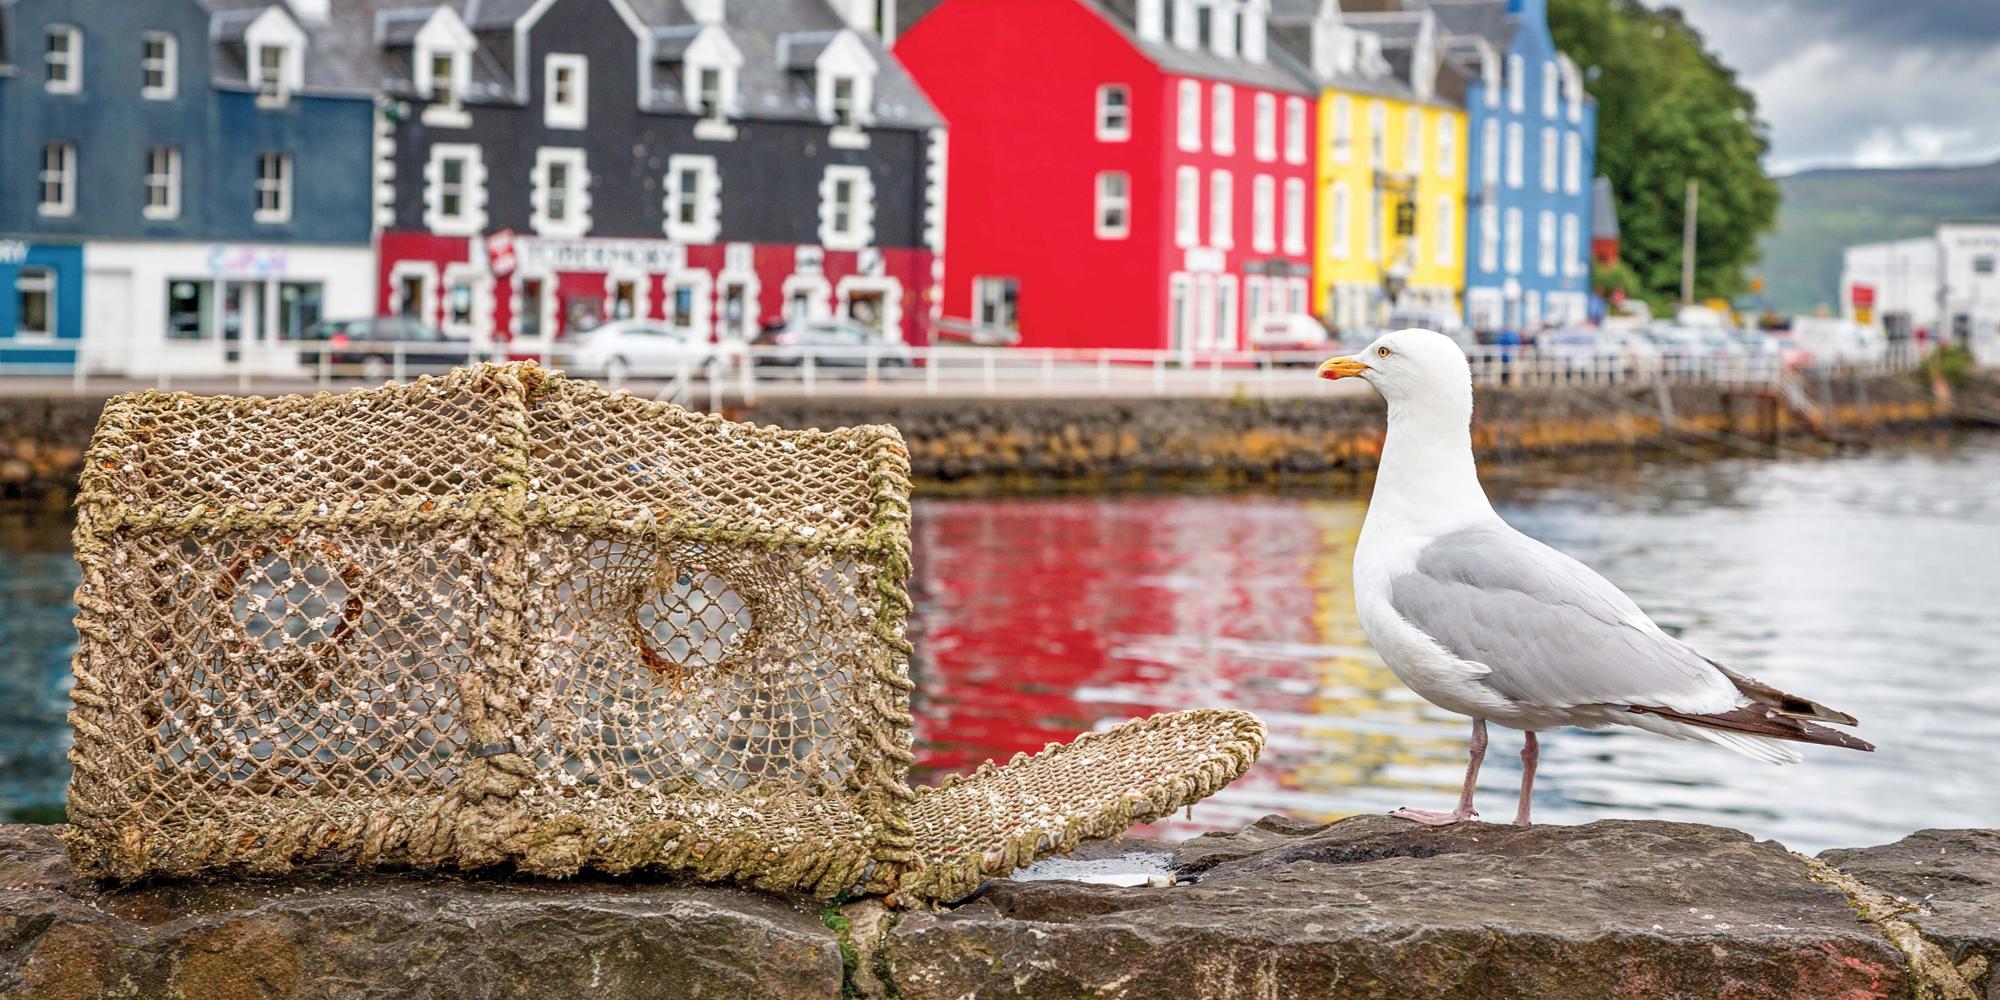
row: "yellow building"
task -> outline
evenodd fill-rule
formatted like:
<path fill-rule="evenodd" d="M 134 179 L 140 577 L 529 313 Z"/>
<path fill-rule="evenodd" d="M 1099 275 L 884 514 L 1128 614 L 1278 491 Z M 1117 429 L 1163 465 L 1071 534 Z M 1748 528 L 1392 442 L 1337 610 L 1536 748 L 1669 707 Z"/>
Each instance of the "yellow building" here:
<path fill-rule="evenodd" d="M 1273 36 L 1320 84 L 1314 262 L 1314 311 L 1341 331 L 1375 329 L 1396 320 L 1439 328 L 1461 326 L 1466 220 L 1467 113 L 1439 88 L 1462 94 L 1464 81 L 1443 57 L 1436 20 L 1430 11 L 1343 14 L 1334 0 L 1322 0 L 1289 17 L 1274 9 Z"/>

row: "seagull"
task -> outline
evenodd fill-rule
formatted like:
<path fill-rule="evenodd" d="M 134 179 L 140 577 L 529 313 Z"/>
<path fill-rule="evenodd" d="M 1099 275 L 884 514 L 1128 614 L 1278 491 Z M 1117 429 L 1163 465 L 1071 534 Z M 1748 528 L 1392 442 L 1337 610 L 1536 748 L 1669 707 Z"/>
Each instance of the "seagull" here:
<path fill-rule="evenodd" d="M 1854 717 L 1735 672 L 1664 632 L 1621 590 L 1579 561 L 1513 529 L 1495 513 L 1478 479 L 1470 438 L 1473 396 L 1468 360 L 1456 342 L 1431 330 L 1405 329 L 1385 334 L 1356 356 L 1333 358 L 1318 368 L 1321 379 L 1361 378 L 1388 403 L 1387 430 L 1373 493 L 1354 556 L 1354 594 L 1364 632 L 1396 677 L 1428 702 L 1472 719 L 1467 775 L 1457 804 L 1450 812 L 1401 808 L 1390 815 L 1436 827 L 1474 818 L 1473 797 L 1490 723 L 1524 731 L 1523 772 L 1515 824 L 1527 827 L 1539 750 L 1536 732 L 1565 725 L 1597 730 L 1622 724 L 1677 739 L 1705 741 L 1772 764 L 1801 760 L 1791 743 L 1821 744 L 1870 751 L 1872 745 L 1822 724 L 1857 725 Z"/>

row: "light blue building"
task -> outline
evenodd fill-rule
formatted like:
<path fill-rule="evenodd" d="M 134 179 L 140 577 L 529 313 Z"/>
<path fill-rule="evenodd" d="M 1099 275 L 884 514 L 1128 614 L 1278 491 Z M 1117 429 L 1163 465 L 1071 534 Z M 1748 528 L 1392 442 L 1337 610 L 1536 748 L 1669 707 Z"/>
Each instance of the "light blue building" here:
<path fill-rule="evenodd" d="M 324 43 L 325 0 L 0 0 L 0 365 L 6 370 L 65 370 L 77 363 L 111 373 L 214 372 L 242 365 L 274 370 L 296 365 L 297 349 L 289 343 L 325 313 L 367 313 L 372 302 L 375 102 L 366 80 L 347 72 L 342 50 Z"/>
<path fill-rule="evenodd" d="M 1444 27 L 1447 56 L 1470 77 L 1465 100 L 1469 117 L 1465 309 L 1467 321 L 1476 331 L 1529 330 L 1585 321 L 1589 313 L 1592 182 L 1595 175 L 1596 105 L 1585 91 L 1579 67 L 1555 48 L 1547 23 L 1546 0 L 1430 0 L 1428 5 Z"/>

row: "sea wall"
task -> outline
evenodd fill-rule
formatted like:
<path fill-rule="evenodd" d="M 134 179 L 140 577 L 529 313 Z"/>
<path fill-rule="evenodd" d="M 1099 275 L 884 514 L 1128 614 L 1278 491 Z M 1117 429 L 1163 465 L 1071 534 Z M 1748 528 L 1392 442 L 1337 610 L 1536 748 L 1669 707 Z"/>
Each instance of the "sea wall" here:
<path fill-rule="evenodd" d="M 923 489 L 1078 488 L 1200 481 L 1235 483 L 1363 474 L 1372 469 L 1382 444 L 1383 405 L 1372 393 L 1332 393 L 1294 398 L 1089 398 L 767 397 L 754 406 L 730 409 L 733 417 L 791 427 L 892 423 L 900 428 L 910 444 L 913 474 Z M 1889 428 L 1947 422 L 1951 409 L 1914 375 L 1810 379 L 1805 386 L 1822 418 L 1811 423 L 1770 396 L 1709 385 L 1551 388 L 1481 387 L 1475 417 L 1475 443 L 1483 461 L 1498 464 L 1576 451 L 1642 450 L 1691 444 L 1754 451 L 1777 439 L 1808 447 L 1825 435 L 1852 442 Z M 104 401 L 103 396 L 0 397 L 0 503 L 61 506 L 71 498 L 82 455 Z M 1971 413 L 2000 412 L 2000 376 L 1969 379 L 1956 395 Z"/>
<path fill-rule="evenodd" d="M 993 1000 L 1331 1000 L 1343 998 L 1732 998 L 1996 1000 L 2000 989 L 2000 831 L 1924 831 L 1887 846 L 1803 856 L 1732 830 L 1686 824 L 1624 821 L 1526 828 L 1478 823 L 1436 830 L 1374 815 L 1318 826 L 1270 818 L 1234 834 L 1204 836 L 1174 847 L 1144 842 L 1086 844 L 1082 853 L 1169 872 L 1158 887 L 1115 888 L 1072 881 L 997 881 L 950 907 L 896 911 L 870 900 L 829 908 L 809 899 L 652 878 L 550 880 L 411 873 L 327 873 L 106 887 L 73 876 L 49 827 L 0 827 L 0 995 L 25 999 L 180 1000 L 626 998 Z"/>

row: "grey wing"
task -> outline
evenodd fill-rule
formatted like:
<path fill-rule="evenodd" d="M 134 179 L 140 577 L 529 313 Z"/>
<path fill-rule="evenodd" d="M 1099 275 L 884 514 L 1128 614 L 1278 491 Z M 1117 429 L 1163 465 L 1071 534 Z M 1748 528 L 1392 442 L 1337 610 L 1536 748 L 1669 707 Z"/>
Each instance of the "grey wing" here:
<path fill-rule="evenodd" d="M 1628 596 L 1583 564 L 1500 523 L 1455 531 L 1432 540 L 1419 554 L 1413 569 L 1391 581 L 1390 604 L 1400 615 L 1459 658 L 1484 664 L 1491 671 L 1482 680 L 1503 695 L 1534 706 L 1616 705 L 1662 707 L 1690 713 L 1723 712 L 1744 703 L 1734 684 L 1706 659 L 1657 629 Z"/>

